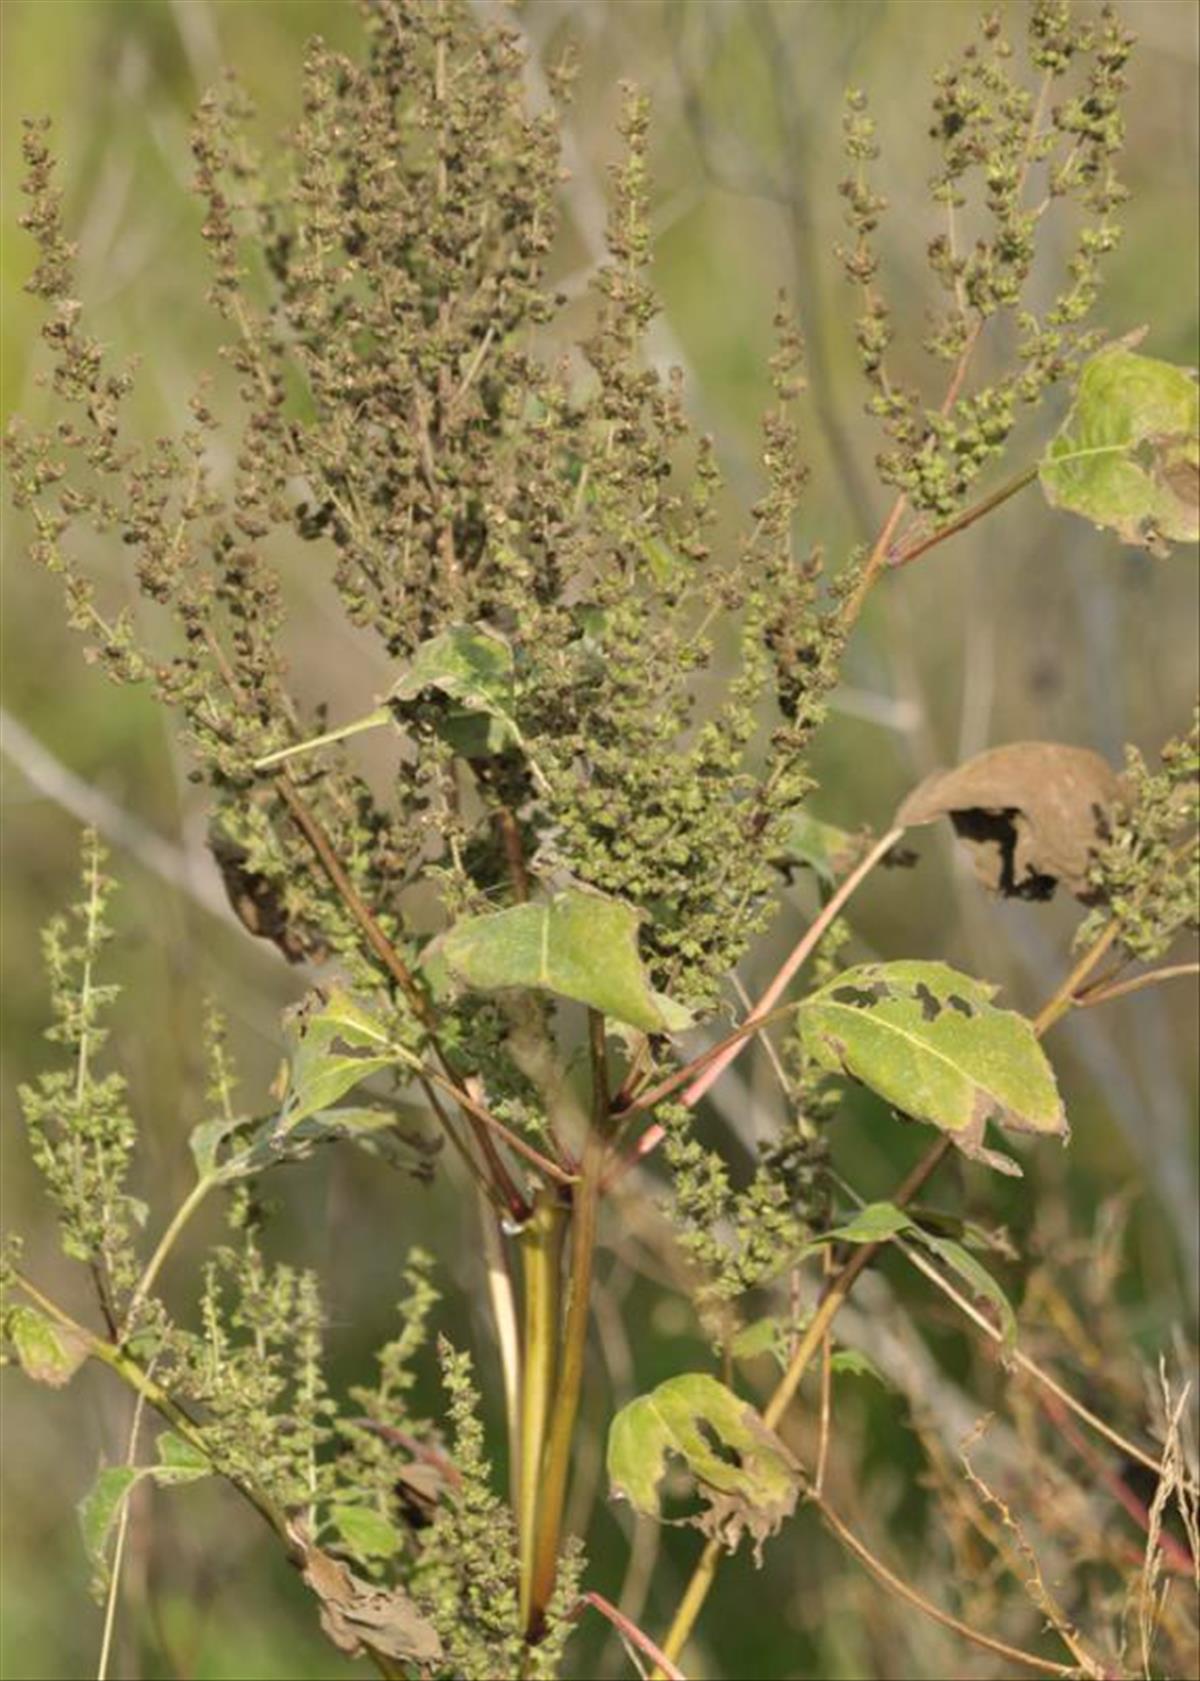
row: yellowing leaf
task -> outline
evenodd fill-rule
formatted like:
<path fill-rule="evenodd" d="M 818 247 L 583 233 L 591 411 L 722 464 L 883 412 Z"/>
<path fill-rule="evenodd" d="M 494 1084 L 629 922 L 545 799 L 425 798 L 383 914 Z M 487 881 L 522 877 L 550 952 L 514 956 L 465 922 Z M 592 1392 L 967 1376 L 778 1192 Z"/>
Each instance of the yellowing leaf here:
<path fill-rule="evenodd" d="M 22 1369 L 32 1380 L 57 1388 L 63 1387 L 87 1358 L 87 1347 L 81 1338 L 67 1328 L 60 1326 L 32 1307 L 17 1304 L 7 1314 L 6 1328 Z"/>
<path fill-rule="evenodd" d="M 1200 535 L 1200 393 L 1192 373 L 1169 363 L 1135 354 L 1128 340 L 1102 350 L 1084 366 L 1071 411 L 1039 466 L 1041 482 L 1048 501 L 1116 531 L 1126 543 L 1165 555 L 1171 542 L 1195 541 Z"/>
<path fill-rule="evenodd" d="M 621 1409 L 610 1426 L 607 1465 L 613 1496 L 625 1498 L 643 1515 L 660 1517 L 659 1487 L 672 1454 L 683 1460 L 707 1506 L 690 1521 L 733 1551 L 743 1532 L 751 1534 L 758 1548 L 794 1510 L 801 1481 L 801 1468 L 782 1441 L 765 1425 L 758 1412 L 711 1376 L 689 1373 L 669 1380 Z"/>
<path fill-rule="evenodd" d="M 550 899 L 460 921 L 428 949 L 429 956 L 445 965 L 459 983 L 481 992 L 530 987 L 582 1002 L 619 1022 L 652 1033 L 680 1031 L 690 1023 L 686 1010 L 651 989 L 637 950 L 638 913 L 628 905 L 600 895 L 571 888 Z"/>
<path fill-rule="evenodd" d="M 906 961 L 888 964 L 868 964 L 847 971 L 801 1003 L 797 1016 L 806 1047 L 826 1067 L 853 1075 L 906 1115 L 934 1124 L 946 1133 L 964 1154 L 1005 1172 L 1019 1174 L 1018 1165 L 984 1146 L 985 1127 L 990 1120 L 1012 1130 L 1067 1138 L 1069 1129 L 1052 1070 L 1027 1019 L 992 1004 L 993 988 L 938 962 Z"/>

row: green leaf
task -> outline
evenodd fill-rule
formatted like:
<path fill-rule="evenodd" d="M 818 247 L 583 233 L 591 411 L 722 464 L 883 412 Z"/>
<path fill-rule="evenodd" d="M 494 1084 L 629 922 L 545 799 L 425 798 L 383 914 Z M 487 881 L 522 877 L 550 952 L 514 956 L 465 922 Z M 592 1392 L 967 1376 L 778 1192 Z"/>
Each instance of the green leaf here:
<path fill-rule="evenodd" d="M 1004 1353 L 1009 1355 L 1016 1346 L 1018 1328 L 1015 1312 L 1005 1292 L 977 1258 L 955 1240 L 934 1233 L 914 1224 L 911 1236 L 936 1255 L 965 1282 L 975 1295 L 989 1304 L 996 1312 Z"/>
<path fill-rule="evenodd" d="M 497 748 L 523 744 L 514 719 L 515 701 L 514 664 L 511 646 L 495 631 L 469 625 L 454 625 L 418 646 L 408 670 L 391 689 L 388 699 L 401 705 L 414 700 L 429 689 L 438 691 L 455 701 L 468 713 L 481 714 L 495 722 Z"/>
<path fill-rule="evenodd" d="M 679 555 L 658 537 L 641 533 L 637 538 L 639 548 L 647 562 L 653 582 L 661 588 L 671 583 L 681 570 L 683 563 Z"/>
<path fill-rule="evenodd" d="M 461 984 L 482 992 L 532 987 L 582 1002 L 610 1017 L 646 1032 L 681 1032 L 691 1021 L 685 1010 L 651 989 L 636 948 L 639 914 L 629 906 L 597 894 L 570 888 L 549 900 L 461 920 L 427 950 L 441 959 Z"/>
<path fill-rule="evenodd" d="M 713 1378 L 702 1373 L 675 1377 L 620 1409 L 609 1430 L 607 1465 L 613 1496 L 626 1498 L 643 1515 L 661 1517 L 658 1489 L 671 1454 L 683 1459 L 707 1508 L 689 1520 L 732 1550 L 744 1531 L 753 1537 L 757 1548 L 794 1511 L 802 1470 L 784 1444 L 764 1423 L 758 1412 Z"/>
<path fill-rule="evenodd" d="M 1200 535 L 1200 394 L 1193 374 L 1172 364 L 1133 353 L 1128 340 L 1102 350 L 1084 366 L 1071 411 L 1039 466 L 1041 482 L 1048 501 L 1116 531 L 1126 543 L 1165 555 L 1169 542 L 1195 541 Z"/>
<path fill-rule="evenodd" d="M 864 1206 L 845 1224 L 821 1234 L 819 1243 L 838 1242 L 861 1244 L 885 1242 L 909 1229 L 913 1223 L 910 1217 L 892 1203 L 879 1202 Z"/>
<path fill-rule="evenodd" d="M 859 1350 L 843 1348 L 832 1352 L 830 1356 L 830 1369 L 836 1374 L 845 1373 L 850 1375 L 870 1377 L 886 1386 L 888 1381 L 872 1360 Z"/>
<path fill-rule="evenodd" d="M 86 1343 L 68 1328 L 60 1326 L 32 1307 L 17 1305 L 11 1308 L 6 1317 L 6 1327 L 22 1369 L 32 1380 L 56 1388 L 64 1387 L 86 1359 L 88 1352 Z"/>
<path fill-rule="evenodd" d="M 802 807 L 790 814 L 788 830 L 773 862 L 782 867 L 797 866 L 810 868 L 824 884 L 833 886 L 854 862 L 862 850 L 861 838 L 811 815 Z"/>
<path fill-rule="evenodd" d="M 200 1123 L 191 1130 L 188 1141 L 198 1176 L 202 1180 L 219 1175 L 222 1171 L 218 1161 L 221 1144 L 248 1123 L 245 1116 L 231 1119 L 222 1117 Z"/>
<path fill-rule="evenodd" d="M 1069 1131 L 1054 1076 L 1028 1020 L 991 1004 L 994 988 L 938 962 L 906 961 L 887 964 L 868 964 L 847 971 L 802 1002 L 797 1013 L 803 1040 L 811 1055 L 825 1067 L 853 1075 L 906 1115 L 938 1126 L 968 1156 L 1007 1173 L 1020 1174 L 1017 1164 L 983 1145 L 989 1119 L 1009 1129 L 1066 1139 Z"/>
<path fill-rule="evenodd" d="M 144 1468 L 128 1466 L 103 1468 L 98 1474 L 92 1486 L 79 1503 L 77 1509 L 84 1544 L 90 1559 L 102 1569 L 106 1568 L 107 1543 L 123 1504 L 133 1486 L 146 1474 Z"/>
<path fill-rule="evenodd" d="M 173 1431 L 165 1430 L 158 1435 L 156 1442 L 158 1465 L 146 1469 L 163 1486 L 194 1481 L 213 1473 L 212 1461 L 204 1451 Z"/>
<path fill-rule="evenodd" d="M 337 1100 L 369 1076 L 396 1066 L 394 1056 L 365 1056 L 324 1053 L 318 1058 L 309 1059 L 302 1071 L 294 1070 L 293 1079 L 279 1124 L 281 1131 L 290 1131 L 307 1118 L 336 1104 Z"/>
<path fill-rule="evenodd" d="M 330 1521 L 347 1549 L 358 1557 L 365 1559 L 390 1557 L 400 1550 L 402 1543 L 400 1532 L 389 1520 L 371 1508 L 337 1505 L 330 1510 Z"/>
<path fill-rule="evenodd" d="M 735 1358 L 749 1360 L 763 1355 L 776 1353 L 780 1337 L 780 1322 L 775 1316 L 765 1316 L 754 1321 L 742 1328 L 733 1338 L 730 1344 L 730 1351 Z"/>
<path fill-rule="evenodd" d="M 125 1501 L 136 1484 L 148 1477 L 162 1486 L 174 1486 L 196 1481 L 213 1473 L 212 1463 L 201 1450 L 173 1432 L 164 1430 L 157 1438 L 158 1463 L 153 1465 L 104 1467 L 98 1474 L 91 1488 L 79 1503 L 77 1509 L 85 1547 L 90 1558 L 102 1573 L 106 1573 L 108 1543 Z"/>
<path fill-rule="evenodd" d="M 289 1132 L 305 1119 L 332 1106 L 351 1089 L 371 1075 L 395 1067 L 397 1063 L 411 1059 L 404 1048 L 393 1045 L 385 1028 L 348 995 L 335 989 L 322 1009 L 305 1017 L 297 1029 L 288 1088 L 278 1125 L 279 1134 Z"/>

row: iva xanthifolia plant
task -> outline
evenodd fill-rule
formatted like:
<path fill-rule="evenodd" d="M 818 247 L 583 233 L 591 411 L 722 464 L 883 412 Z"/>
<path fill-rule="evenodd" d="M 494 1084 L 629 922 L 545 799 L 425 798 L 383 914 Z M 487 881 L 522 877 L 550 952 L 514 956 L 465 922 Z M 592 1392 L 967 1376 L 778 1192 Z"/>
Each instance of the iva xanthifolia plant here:
<path fill-rule="evenodd" d="M 650 370 L 648 102 L 627 89 L 591 327 L 569 356 L 546 351 L 564 303 L 547 279 L 560 183 L 557 109 L 570 90 L 569 62 L 552 76 L 553 105 L 530 114 L 516 36 L 452 0 L 370 0 L 357 59 L 311 45 L 290 144 L 268 160 L 253 151 L 248 98 L 232 78 L 202 103 L 191 138 L 216 310 L 225 324 L 235 402 L 199 381 L 181 434 L 138 441 L 124 420 L 135 371 L 114 366 L 84 324 L 45 125 L 25 130 L 29 228 L 59 420 L 7 438 L 13 493 L 91 660 L 169 707 L 211 803 L 210 844 L 241 920 L 312 974 L 307 1000 L 288 1020 L 285 1084 L 251 1097 L 238 1082 L 219 1010 L 209 1014 L 207 1109 L 190 1137 L 195 1184 L 178 1210 L 143 1209 L 124 1188 L 138 1133 L 106 1036 L 114 1000 L 102 966 L 111 884 L 100 840 L 86 837 L 81 901 L 46 932 L 57 1058 L 23 1098 L 29 1138 L 68 1253 L 91 1271 L 99 1323 L 77 1323 L 6 1253 L 8 1339 L 29 1376 L 58 1385 L 87 1357 L 108 1366 L 164 1424 L 146 1460 L 104 1469 L 81 1510 L 102 1590 L 132 1488 L 224 1476 L 247 1498 L 305 1578 L 331 1641 L 390 1676 L 555 1677 L 583 1610 L 605 1614 L 662 1675 L 673 1675 L 724 1548 L 763 1544 L 807 1501 L 855 1558 L 928 1615 L 947 1618 L 878 1562 L 827 1501 L 834 1319 L 858 1277 L 886 1244 L 908 1257 L 1011 1362 L 1021 1356 L 1016 1315 L 964 1220 L 927 1217 L 911 1201 L 951 1151 L 1011 1174 L 994 1128 L 1065 1140 L 1067 1113 L 1040 1036 L 1064 1011 L 1183 971 L 1155 965 L 1195 920 L 1195 734 L 1120 777 L 1076 748 L 1007 749 L 917 792 L 880 836 L 841 834 L 808 813 L 809 752 L 864 599 L 884 578 L 1040 478 L 1051 500 L 1156 551 L 1196 536 L 1196 388 L 1189 376 L 1089 327 L 1104 258 L 1119 238 L 1122 69 L 1133 42 L 1115 15 L 1042 0 L 1026 8 L 1021 59 L 996 18 L 936 80 L 934 201 L 946 219 L 927 256 L 940 307 L 926 338 L 943 384 L 917 391 L 891 370 L 898 335 L 873 239 L 885 206 L 870 178 L 878 143 L 863 93 L 847 96 L 846 247 L 867 406 L 884 431 L 877 472 L 895 500 L 873 543 L 834 566 L 801 545 L 803 339 L 781 298 L 757 497 L 735 542 L 715 536 L 723 492 L 712 441 L 691 426 L 680 380 Z M 717 1370 L 677 1374 L 610 1420 L 611 1491 L 654 1517 L 670 1460 L 685 1465 L 706 1550 L 662 1644 L 592 1589 L 564 1516 L 584 1381 L 598 1228 L 610 1201 L 648 1196 L 630 1171 L 662 1144 L 668 1215 Z M 380 1349 L 373 1381 L 335 1395 L 328 1379 L 319 1280 L 263 1255 L 261 1178 L 340 1140 L 395 1166 L 398 1200 L 436 1170 L 462 1187 L 466 1223 L 484 1199 L 487 1302 L 501 1355 L 510 1478 L 496 1476 L 470 1355 L 433 1338 L 441 1282 L 434 1258 L 409 1254 L 396 1337 Z M 945 817 L 984 854 L 987 885 L 1031 898 L 1070 890 L 1093 906 L 1075 967 L 1033 1021 L 1001 1006 L 989 981 L 925 959 L 846 964 L 842 907 L 910 825 Z M 379 639 L 396 679 L 365 717 L 332 720 L 293 693 L 282 648 L 281 536 L 293 563 L 327 573 L 350 625 Z M 783 1028 L 775 1065 L 787 1116 L 746 1177 L 693 1126 L 722 1069 L 768 1028 Z M 866 1205 L 828 1162 L 849 1080 L 937 1136 L 891 1200 Z M 737 993 L 735 970 L 776 916 L 781 884 L 799 869 L 820 881 L 822 909 L 758 1001 Z M 203 1268 L 196 1321 L 175 1318 L 161 1290 L 173 1244 L 209 1197 L 225 1198 L 230 1232 Z M 1076 406 L 1046 453 L 974 504 L 975 483 L 1003 457 L 1019 411 L 1070 379 Z M 113 609 L 76 556 L 87 528 L 120 543 L 161 638 Z M 1036 314 L 1029 289 L 1042 219 L 1064 212 L 1074 242 L 1052 306 Z M 1109 1673 L 1112 1630 L 1060 1619 L 1070 1663 L 1031 1657 L 1049 1673 Z M 801 1380 L 822 1368 L 821 1433 L 809 1465 L 782 1433 Z M 396 776 L 383 798 L 355 762 L 363 729 L 393 732 Z M 439 1361 L 445 1416 L 419 1417 L 410 1399 L 418 1361 Z M 772 1353 L 778 1383 L 762 1409 L 746 1397 L 736 1362 Z M 810 1258 L 825 1282 L 811 1314 L 783 1298 Z M 1031 1655 L 951 1617 L 962 1637 L 1020 1664 Z M 1009 348 L 981 382 L 973 356 L 988 334 Z M 1194 1526 L 1195 1477 L 1184 1467 L 1172 1486 Z M 1152 1467 L 1155 1458 L 1102 1423 L 1107 1438 Z M 217 470 L 214 440 L 234 435 L 230 470 Z"/>

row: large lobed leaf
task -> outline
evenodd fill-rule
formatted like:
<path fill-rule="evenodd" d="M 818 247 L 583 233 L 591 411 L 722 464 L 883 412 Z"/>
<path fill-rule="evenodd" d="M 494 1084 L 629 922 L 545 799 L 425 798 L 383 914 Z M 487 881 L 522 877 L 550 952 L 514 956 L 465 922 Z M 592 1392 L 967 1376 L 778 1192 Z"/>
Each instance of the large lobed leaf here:
<path fill-rule="evenodd" d="M 583 1003 L 618 1022 L 652 1033 L 679 1031 L 688 1025 L 689 1017 L 679 1005 L 652 990 L 637 949 L 638 914 L 632 907 L 598 894 L 570 888 L 548 900 L 461 920 L 436 942 L 427 955 L 441 961 L 463 986 L 485 992 L 518 988 L 543 990 Z"/>
<path fill-rule="evenodd" d="M 715 1379 L 705 1374 L 685 1374 L 669 1380 L 623 1407 L 614 1418 L 609 1433 L 607 1464 L 613 1496 L 627 1498 L 640 1514 L 660 1517 L 659 1487 L 672 1454 L 683 1459 L 707 1507 L 690 1521 L 733 1550 L 743 1532 L 752 1535 L 757 1547 L 793 1512 L 801 1482 L 801 1468 L 782 1441 L 767 1427 L 756 1410 Z"/>
<path fill-rule="evenodd" d="M 1192 373 L 1169 363 L 1135 354 L 1130 346 L 1137 338 L 1102 349 L 1083 369 L 1072 409 L 1039 466 L 1041 482 L 1048 501 L 1116 531 L 1126 543 L 1165 555 L 1171 541 L 1195 541 L 1200 535 L 1200 393 Z"/>
<path fill-rule="evenodd" d="M 985 1125 L 992 1120 L 1008 1129 L 1067 1138 L 1069 1129 L 1052 1070 L 1027 1019 L 992 1004 L 994 988 L 940 963 L 908 960 L 889 964 L 868 964 L 847 971 L 803 1001 L 798 1010 L 799 1027 L 810 1053 L 826 1067 L 856 1077 L 905 1114 L 940 1127 L 966 1155 L 1007 1173 L 1020 1174 L 1017 1164 L 984 1146 Z"/>

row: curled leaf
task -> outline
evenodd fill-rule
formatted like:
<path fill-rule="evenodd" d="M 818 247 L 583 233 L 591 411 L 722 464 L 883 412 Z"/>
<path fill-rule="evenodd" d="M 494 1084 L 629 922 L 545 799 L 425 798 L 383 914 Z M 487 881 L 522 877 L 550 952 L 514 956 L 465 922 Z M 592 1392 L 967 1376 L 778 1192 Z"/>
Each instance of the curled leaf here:
<path fill-rule="evenodd" d="M 1165 556 L 1171 542 L 1194 542 L 1200 535 L 1200 398 L 1194 374 L 1172 364 L 1133 353 L 1139 335 L 1101 350 L 1084 367 L 1070 413 L 1039 466 L 1040 479 L 1048 501 L 1116 531 L 1125 543 Z"/>
<path fill-rule="evenodd" d="M 389 1659 L 426 1670 L 443 1662 L 443 1648 L 436 1629 L 418 1610 L 413 1600 L 399 1588 L 384 1590 L 357 1576 L 326 1552 L 297 1538 L 302 1578 L 319 1600 L 321 1628 L 338 1649 L 352 1656 L 375 1652 Z"/>
<path fill-rule="evenodd" d="M 1067 1138 L 1069 1130 L 1053 1072 L 1029 1023 L 1023 1016 L 997 1008 L 991 1001 L 995 988 L 936 962 L 906 961 L 851 968 L 802 1002 L 797 1012 L 804 1043 L 816 1061 L 859 1079 L 904 1114 L 937 1126 L 968 1156 L 1009 1174 L 1021 1173 L 1016 1163 L 984 1146 L 985 1127 L 991 1120 L 1010 1130 Z"/>
<path fill-rule="evenodd" d="M 289 909 L 280 881 L 253 868 L 249 852 L 229 836 L 215 821 L 209 828 L 208 846 L 220 872 L 231 909 L 250 934 L 271 941 L 290 963 L 325 963 L 330 955 L 328 945 L 318 930 Z"/>
<path fill-rule="evenodd" d="M 643 1515 L 661 1517 L 658 1487 L 667 1470 L 669 1455 L 683 1459 L 707 1507 L 689 1521 L 733 1551 L 743 1532 L 752 1536 L 758 1554 L 763 1543 L 794 1510 L 802 1476 L 801 1468 L 782 1441 L 765 1424 L 756 1410 L 706 1374 L 687 1374 L 671 1379 L 621 1408 L 610 1426 L 607 1465 L 613 1495 L 627 1499 Z"/>
<path fill-rule="evenodd" d="M 1051 742 L 1020 742 L 987 750 L 952 769 L 926 777 L 901 805 L 894 820 L 898 826 L 922 825 L 948 815 L 959 838 L 970 848 L 977 877 L 990 890 L 1007 897 L 1046 899 L 1060 883 L 1081 900 L 1089 899 L 1088 875 L 1091 862 L 1109 836 L 1122 793 L 1121 779 L 1100 755 L 1086 748 Z"/>
<path fill-rule="evenodd" d="M 530 987 L 582 1002 L 612 1018 L 648 1033 L 682 1031 L 691 1019 L 679 1005 L 652 990 L 637 951 L 638 912 L 622 902 L 578 889 L 569 889 L 546 901 L 519 905 L 493 914 L 462 919 L 429 947 L 423 959 L 442 963 L 461 984 L 483 992 Z"/>

